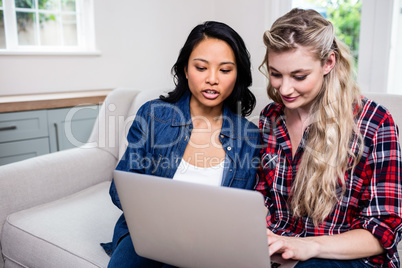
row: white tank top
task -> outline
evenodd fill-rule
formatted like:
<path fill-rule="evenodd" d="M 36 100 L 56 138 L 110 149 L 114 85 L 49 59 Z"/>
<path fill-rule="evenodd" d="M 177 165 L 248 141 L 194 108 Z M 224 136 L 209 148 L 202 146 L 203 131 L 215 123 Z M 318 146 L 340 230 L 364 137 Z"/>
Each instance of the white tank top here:
<path fill-rule="evenodd" d="M 221 186 L 223 176 L 224 166 L 224 160 L 218 165 L 206 168 L 194 166 L 187 162 L 182 159 L 178 168 L 175 173 L 173 177 L 174 180 L 184 181 L 196 183 L 204 184 L 208 185 Z"/>

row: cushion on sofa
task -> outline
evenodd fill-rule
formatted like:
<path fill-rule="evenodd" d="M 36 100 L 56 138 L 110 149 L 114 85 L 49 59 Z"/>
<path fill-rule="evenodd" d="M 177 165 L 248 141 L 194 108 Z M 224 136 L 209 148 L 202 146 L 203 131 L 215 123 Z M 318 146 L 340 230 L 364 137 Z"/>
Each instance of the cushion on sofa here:
<path fill-rule="evenodd" d="M 4 256 L 6 260 L 6 268 L 8 262 L 12 267 L 16 264 L 27 267 L 107 267 L 109 258 L 100 245 L 101 242 L 111 241 L 114 226 L 121 212 L 111 201 L 108 192 L 110 181 L 100 183 L 68 197 L 43 205 L 38 206 L 9 215 L 3 228 L 2 239 L 2 247 Z"/>

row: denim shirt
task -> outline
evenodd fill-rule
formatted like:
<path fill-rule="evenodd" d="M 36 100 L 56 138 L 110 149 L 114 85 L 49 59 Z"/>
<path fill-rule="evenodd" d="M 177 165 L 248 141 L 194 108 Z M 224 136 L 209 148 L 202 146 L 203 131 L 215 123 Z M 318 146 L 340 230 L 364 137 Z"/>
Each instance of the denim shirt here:
<path fill-rule="evenodd" d="M 189 105 L 191 94 L 187 93 L 177 103 L 168 103 L 161 100 L 155 100 L 147 102 L 139 109 L 128 134 L 128 148 L 115 169 L 153 175 L 172 179 L 180 163 L 190 137 L 193 126 L 191 118 Z M 246 189 L 254 189 L 256 182 L 256 170 L 259 164 L 259 155 L 261 136 L 258 127 L 246 119 L 231 112 L 229 108 L 223 107 L 223 121 L 219 139 L 226 154 L 222 182 L 222 186 Z M 116 224 L 111 252 L 115 248 L 120 240 L 128 234 L 128 228 L 123 215 Z M 115 185 L 113 180 L 109 191 L 113 202 L 118 207 L 122 209 Z"/>

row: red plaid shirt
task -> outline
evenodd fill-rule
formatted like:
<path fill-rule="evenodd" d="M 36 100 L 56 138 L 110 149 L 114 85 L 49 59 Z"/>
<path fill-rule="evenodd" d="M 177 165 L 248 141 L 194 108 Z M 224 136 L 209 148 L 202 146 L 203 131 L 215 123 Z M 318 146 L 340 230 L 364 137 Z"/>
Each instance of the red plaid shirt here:
<path fill-rule="evenodd" d="M 278 234 L 286 236 L 314 236 L 339 234 L 349 230 L 362 228 L 370 231 L 380 242 L 386 250 L 384 254 L 364 259 L 366 263 L 375 267 L 399 267 L 399 258 L 397 250 L 397 243 L 401 240 L 402 230 L 402 217 L 401 152 L 398 135 L 398 130 L 389 112 L 384 107 L 364 98 L 362 111 L 357 118 L 358 126 L 363 136 L 365 145 L 363 154 L 352 176 L 349 171 L 345 174 L 346 186 L 346 193 L 335 206 L 333 211 L 320 226 L 315 227 L 311 218 L 305 217 L 298 219 L 293 218 L 288 208 L 287 203 L 297 169 L 304 151 L 304 145 L 308 135 L 308 127 L 293 159 L 290 140 L 288 134 L 282 105 L 275 103 L 271 103 L 261 112 L 260 125 L 263 135 L 264 148 L 261 152 L 262 165 L 258 173 L 258 182 L 256 189 L 264 195 L 268 209 L 267 222 L 267 227 Z"/>

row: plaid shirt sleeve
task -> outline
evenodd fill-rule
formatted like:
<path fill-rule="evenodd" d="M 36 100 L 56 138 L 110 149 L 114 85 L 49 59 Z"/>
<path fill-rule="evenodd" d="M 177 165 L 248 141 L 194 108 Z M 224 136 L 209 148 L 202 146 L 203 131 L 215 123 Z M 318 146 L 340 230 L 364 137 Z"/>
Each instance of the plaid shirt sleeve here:
<path fill-rule="evenodd" d="M 402 205 L 401 201 L 402 197 L 401 176 L 401 150 L 398 135 L 398 129 L 393 120 L 389 112 L 371 101 L 371 105 L 364 105 L 363 117 L 361 115 L 360 127 L 366 144 L 370 143 L 368 154 L 364 166 L 364 172 L 361 173 L 361 180 L 367 182 L 365 189 L 361 196 L 360 203 L 362 207 L 361 213 L 353 220 L 351 229 L 363 228 L 371 232 L 379 241 L 386 250 L 387 260 L 380 260 L 380 258 L 370 258 L 371 263 L 381 264 L 381 262 L 388 263 L 387 267 L 399 267 L 397 247 L 398 243 L 401 239 L 402 227 Z"/>

